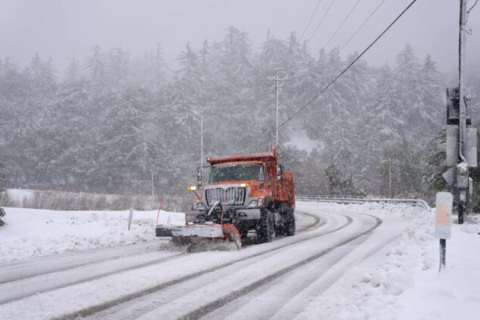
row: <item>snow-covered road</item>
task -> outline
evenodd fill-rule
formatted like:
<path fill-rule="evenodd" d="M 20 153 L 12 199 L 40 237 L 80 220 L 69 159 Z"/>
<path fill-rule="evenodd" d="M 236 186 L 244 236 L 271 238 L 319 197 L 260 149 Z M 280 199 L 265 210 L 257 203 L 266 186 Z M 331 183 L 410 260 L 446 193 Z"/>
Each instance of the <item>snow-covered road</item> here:
<path fill-rule="evenodd" d="M 53 318 L 74 319 L 80 316 L 95 319 L 176 319 L 180 318 L 237 319 L 291 319 L 297 316 L 305 317 L 302 310 L 340 277 L 363 260 L 400 235 L 403 229 L 398 217 L 376 216 L 368 212 L 343 212 L 341 206 L 326 210 L 316 204 L 300 204 L 297 211 L 298 233 L 293 237 L 276 238 L 272 243 L 247 246 L 240 251 L 213 251 L 189 253 L 167 246 L 164 242 L 156 241 L 139 244 L 80 252 L 7 263 L 0 268 L 0 313 L 4 319 L 38 319 Z"/>

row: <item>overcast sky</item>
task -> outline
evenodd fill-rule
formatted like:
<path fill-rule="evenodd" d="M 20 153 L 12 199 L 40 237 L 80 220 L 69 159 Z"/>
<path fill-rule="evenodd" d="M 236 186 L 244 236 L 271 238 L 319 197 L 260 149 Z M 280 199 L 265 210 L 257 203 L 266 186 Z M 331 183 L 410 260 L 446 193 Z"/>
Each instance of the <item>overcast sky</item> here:
<path fill-rule="evenodd" d="M 319 0 L 118 0 L 0 0 L 0 58 L 8 57 L 24 66 L 37 50 L 45 58 L 51 57 L 59 69 L 63 69 L 73 57 L 84 59 L 92 45 L 99 45 L 103 48 L 122 47 L 134 55 L 155 50 L 156 44 L 161 42 L 166 62 L 172 62 L 189 41 L 194 48 L 199 48 L 206 38 L 210 41 L 221 40 L 227 28 L 231 25 L 247 32 L 256 50 L 266 37 L 268 29 L 276 38 L 286 38 L 292 30 L 301 35 Z M 444 72 L 454 70 L 458 64 L 458 14 L 459 0 L 419 0 L 364 58 L 371 64 L 376 65 L 394 62 L 396 55 L 408 41 L 421 59 L 429 52 Z M 335 1 L 324 21 L 310 42 L 311 51 L 315 52 L 322 48 L 350 10 L 358 0 L 321 0 L 320 6 L 303 39 L 309 39 L 331 2 Z M 346 54 L 364 49 L 412 0 L 386 0 L 382 6 L 352 42 L 344 50 Z M 327 49 L 343 44 L 382 0 L 361 0 L 342 29 L 333 39 Z M 467 38 L 468 62 L 479 64 L 480 50 L 480 4 L 471 12 L 468 23 L 473 33 Z M 476 0 L 469 0 L 470 7 Z"/>

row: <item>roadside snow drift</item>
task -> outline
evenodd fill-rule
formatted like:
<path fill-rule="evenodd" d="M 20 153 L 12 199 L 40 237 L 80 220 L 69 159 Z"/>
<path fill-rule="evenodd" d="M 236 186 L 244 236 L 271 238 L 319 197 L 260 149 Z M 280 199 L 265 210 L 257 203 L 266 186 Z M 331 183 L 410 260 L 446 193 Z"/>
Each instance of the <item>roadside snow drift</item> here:
<path fill-rule="evenodd" d="M 128 230 L 129 211 L 58 211 L 10 208 L 4 208 L 7 214 L 3 219 L 7 224 L 0 229 L 0 262 L 5 262 L 33 256 L 45 256 L 70 251 L 80 251 L 150 241 L 155 240 L 155 224 L 157 217 L 157 211 L 134 211 L 131 229 Z M 162 211 L 159 216 L 159 221 L 174 221 L 178 223 L 183 219 L 180 213 L 170 213 Z"/>
<path fill-rule="evenodd" d="M 374 204 L 351 205 L 317 204 L 317 208 L 334 211 L 370 213 L 381 218 L 388 217 L 399 217 L 408 224 L 398 239 L 359 264 L 311 302 L 304 312 L 299 315 L 297 319 L 312 319 L 346 320 L 367 319 L 438 320 L 479 319 L 480 305 L 480 240 L 480 216 L 470 216 L 464 225 L 453 224 L 452 229 L 452 238 L 447 241 L 447 268 L 440 275 L 439 270 L 439 240 L 434 237 L 434 228 L 435 208 L 429 211 L 419 208 L 402 205 Z"/>

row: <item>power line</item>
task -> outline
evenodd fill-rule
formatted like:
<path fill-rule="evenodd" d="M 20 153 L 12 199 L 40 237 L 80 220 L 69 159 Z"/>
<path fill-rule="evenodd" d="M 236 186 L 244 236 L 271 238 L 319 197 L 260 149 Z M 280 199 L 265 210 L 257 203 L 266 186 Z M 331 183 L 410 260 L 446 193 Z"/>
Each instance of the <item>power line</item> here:
<path fill-rule="evenodd" d="M 325 18 L 329 12 L 332 6 L 335 1 L 336 0 L 332 0 L 330 4 L 322 18 L 319 23 L 315 29 L 313 33 L 307 42 L 308 43 L 310 42 L 325 19 Z"/>
<path fill-rule="evenodd" d="M 372 17 L 379 9 L 385 2 L 387 0 L 382 0 L 379 4 L 374 10 L 364 21 L 361 25 L 354 33 L 340 48 L 334 56 L 332 56 L 328 64 L 332 62 L 339 56 L 342 51 L 353 39 L 359 33 Z M 327 68 L 323 68 L 318 74 L 318 76 L 321 76 L 326 69 Z"/>
<path fill-rule="evenodd" d="M 316 95 L 298 110 L 289 117 L 277 127 L 273 130 L 266 132 L 265 136 L 282 127 L 288 122 L 298 115 L 301 112 L 317 99 L 327 90 L 357 62 L 372 46 L 376 44 L 380 38 L 382 38 L 385 33 L 408 11 L 417 0 L 413 0 L 384 30 L 373 42 L 369 45 L 339 74 L 327 85 Z M 368 21 L 373 14 L 383 4 L 384 0 L 375 10 L 370 16 L 367 20 Z M 347 42 L 344 46 L 354 37 L 353 35 Z M 358 34 L 358 29 L 357 31 L 354 35 Z M 365 23 L 359 28 L 362 28 Z"/>
<path fill-rule="evenodd" d="M 357 57 L 338 75 L 314 97 L 306 104 L 286 120 L 279 125 L 279 128 L 286 124 L 289 121 L 302 111 L 333 85 L 339 78 L 349 70 L 351 66 L 357 62 L 376 42 L 392 27 L 417 0 L 413 0 L 397 17 L 370 45 Z"/>
<path fill-rule="evenodd" d="M 470 8 L 466 13 L 467 14 L 469 14 L 472 10 L 477 4 L 479 1 L 480 0 L 476 0 L 476 1 Z"/>
<path fill-rule="evenodd" d="M 480 0 L 476 0 L 474 4 L 466 11 L 466 23 L 468 20 L 468 18 L 471 11 L 472 11 L 479 1 Z"/>
<path fill-rule="evenodd" d="M 357 1 L 353 7 L 349 12 L 338 28 L 335 31 L 324 46 L 322 47 L 327 47 L 330 43 L 333 38 L 335 37 L 339 30 L 340 30 L 351 15 L 361 1 L 362 0 L 357 0 Z"/>
<path fill-rule="evenodd" d="M 339 54 L 350 42 L 361 30 L 371 18 L 379 9 L 385 2 L 387 0 L 382 0 L 382 1 L 367 18 L 362 24 L 356 31 L 342 46 L 339 51 Z"/>
<path fill-rule="evenodd" d="M 363 28 L 366 24 L 385 2 L 387 0 L 382 0 L 382 1 L 367 18 L 357 30 L 352 35 L 340 48 L 336 53 L 334 56 L 332 56 L 328 64 L 329 64 L 335 60 L 340 54 L 343 50 L 356 36 Z M 325 66 L 318 74 L 318 76 L 321 76 L 327 68 Z"/>
<path fill-rule="evenodd" d="M 322 1 L 323 0 L 319 0 L 316 7 L 309 20 L 306 26 L 303 31 L 299 41 L 301 41 L 302 40 L 304 35 L 311 23 L 320 5 Z"/>
<path fill-rule="evenodd" d="M 351 66 L 357 62 L 376 42 L 396 23 L 403 15 L 417 0 L 413 0 L 387 28 L 356 58 L 336 77 L 326 86 L 314 97 L 306 104 L 286 120 L 279 125 L 279 128 L 286 124 L 289 121 L 302 111 L 322 94 L 332 86 L 339 78 L 349 70 Z"/>

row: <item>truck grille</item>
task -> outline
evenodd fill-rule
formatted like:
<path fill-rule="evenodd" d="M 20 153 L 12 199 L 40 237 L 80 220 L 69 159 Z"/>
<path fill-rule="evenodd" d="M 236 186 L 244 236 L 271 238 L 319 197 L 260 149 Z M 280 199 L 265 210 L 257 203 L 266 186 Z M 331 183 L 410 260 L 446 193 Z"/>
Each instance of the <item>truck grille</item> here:
<path fill-rule="evenodd" d="M 224 204 L 231 205 L 243 205 L 245 201 L 246 192 L 246 188 L 242 187 L 231 187 L 225 190 L 221 188 L 209 189 L 205 190 L 207 205 L 211 205 L 216 202 L 219 201 Z"/>

